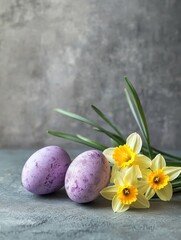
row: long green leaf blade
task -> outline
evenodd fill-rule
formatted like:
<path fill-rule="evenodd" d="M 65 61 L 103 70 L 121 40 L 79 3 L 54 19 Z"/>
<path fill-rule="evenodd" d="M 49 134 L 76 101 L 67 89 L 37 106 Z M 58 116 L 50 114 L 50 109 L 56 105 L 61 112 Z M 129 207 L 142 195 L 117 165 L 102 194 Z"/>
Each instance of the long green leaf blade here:
<path fill-rule="evenodd" d="M 144 129 L 142 124 L 140 120 L 137 112 L 133 106 L 133 103 L 131 99 L 127 89 L 124 89 L 127 100 L 132 113 L 138 125 L 138 126 L 140 129 L 143 135 L 146 137 L 146 133 L 145 129 Z"/>
<path fill-rule="evenodd" d="M 127 92 L 129 96 L 132 101 L 131 101 L 128 103 L 132 105 L 131 112 L 133 108 L 136 113 L 137 113 L 136 116 L 139 118 L 137 119 L 135 118 L 137 122 L 138 120 L 140 124 L 138 125 L 144 137 L 147 144 L 148 149 L 149 151 L 149 155 L 151 159 L 152 157 L 152 150 L 150 144 L 150 140 L 148 128 L 145 115 L 139 98 L 137 93 L 135 89 L 131 83 L 128 79 L 129 78 L 125 77 L 125 81 Z M 133 114 L 134 118 L 135 116 L 135 114 Z"/>
<path fill-rule="evenodd" d="M 164 151 L 162 151 L 153 147 L 152 148 L 153 152 L 162 154 L 167 157 L 179 160 L 180 161 L 181 161 L 181 157 L 176 156 L 172 154 L 168 153 Z"/>
<path fill-rule="evenodd" d="M 111 126 L 120 137 L 124 140 L 123 134 L 119 131 L 115 125 L 108 119 L 102 111 L 95 106 L 93 105 L 91 105 L 91 106 L 96 113 L 107 123 Z"/>
<path fill-rule="evenodd" d="M 181 186 L 179 187 L 173 187 L 173 192 L 180 192 L 181 190 Z"/>
<path fill-rule="evenodd" d="M 115 134 L 104 129 L 99 128 L 95 128 L 95 126 L 93 129 L 99 132 L 101 132 L 105 134 L 117 143 L 117 145 L 125 144 L 125 140 L 124 140 L 119 136 Z"/>
<path fill-rule="evenodd" d="M 136 91 L 130 81 L 125 77 L 126 87 L 126 91 L 128 95 L 130 100 L 130 105 L 131 103 L 132 107 L 136 113 L 137 116 L 140 124 L 141 124 L 141 129 L 139 130 L 143 131 L 143 136 L 147 139 L 149 139 L 148 127 L 147 126 L 146 120 L 142 106 L 140 100 Z"/>
<path fill-rule="evenodd" d="M 76 134 L 77 137 L 85 142 L 86 142 L 91 145 L 94 146 L 100 147 L 98 148 L 102 150 L 103 150 L 107 148 L 106 146 L 99 143 L 95 141 L 89 139 L 83 136 L 78 134 L 77 136 Z"/>
<path fill-rule="evenodd" d="M 108 147 L 106 146 L 105 146 L 89 139 L 75 135 L 69 133 L 53 131 L 49 130 L 51 131 L 48 131 L 48 133 L 54 136 L 66 139 L 67 140 L 68 140 L 82 144 L 102 151 Z"/>
<path fill-rule="evenodd" d="M 143 121 L 146 129 L 148 130 L 147 125 L 146 119 L 141 103 L 137 93 L 136 90 L 132 84 L 128 79 L 126 76 L 125 79 L 128 89 L 130 89 L 131 92 L 135 100 L 137 106 L 139 110 L 139 115 L 140 113 L 141 118 Z"/>
<path fill-rule="evenodd" d="M 55 111 L 69 117 L 85 123 L 95 127 L 99 127 L 97 124 L 92 121 L 90 121 L 90 120 L 79 115 L 68 111 L 62 110 L 64 109 L 57 108 L 53 110 L 55 110 Z"/>
<path fill-rule="evenodd" d="M 108 131 L 92 121 L 77 114 L 70 112 L 60 109 L 55 109 L 55 111 L 69 117 L 77 120 L 87 124 L 93 126 L 93 129 L 97 131 L 105 133 L 106 135 L 114 139 L 118 139 L 118 137 L 115 137 L 115 134 L 112 134 L 112 132 Z M 120 136 L 119 135 L 119 141 L 117 142 L 121 143 L 123 143 L 126 141 Z"/>

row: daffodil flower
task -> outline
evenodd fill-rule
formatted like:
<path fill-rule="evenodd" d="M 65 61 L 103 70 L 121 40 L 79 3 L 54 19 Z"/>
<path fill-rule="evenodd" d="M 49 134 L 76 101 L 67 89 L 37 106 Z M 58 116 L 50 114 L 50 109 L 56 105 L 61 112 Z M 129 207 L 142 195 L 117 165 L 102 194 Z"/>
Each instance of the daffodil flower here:
<path fill-rule="evenodd" d="M 123 212 L 127 210 L 131 207 L 138 208 L 149 208 L 150 205 L 149 202 L 144 195 L 144 193 L 142 189 L 141 188 L 141 192 L 137 186 L 138 179 L 135 176 L 135 168 L 131 167 L 125 172 L 125 173 L 122 179 L 122 173 L 121 175 L 118 171 L 115 177 L 114 184 L 113 186 L 109 186 L 105 188 L 100 192 L 103 197 L 109 200 L 112 200 L 112 208 L 114 212 Z"/>
<path fill-rule="evenodd" d="M 140 169 L 144 169 L 149 168 L 151 164 L 151 160 L 147 157 L 141 154 L 140 153 L 142 146 L 142 141 L 140 136 L 136 133 L 131 133 L 126 140 L 126 144 L 124 145 L 120 145 L 119 147 L 104 149 L 103 153 L 108 160 L 109 162 L 113 164 L 113 168 L 111 182 L 114 178 L 114 172 L 115 172 L 119 169 L 128 168 L 132 166 L 136 169 L 136 172 L 137 178 L 141 178 L 142 174 Z"/>
<path fill-rule="evenodd" d="M 164 157 L 160 154 L 158 154 L 152 161 L 151 167 L 143 172 L 143 178 L 139 183 L 139 187 L 141 187 L 144 192 L 146 189 L 145 196 L 148 200 L 152 198 L 155 194 L 156 193 L 159 198 L 164 201 L 169 201 L 172 197 L 173 192 L 171 183 L 170 182 L 177 178 L 181 172 L 181 167 L 166 167 L 166 163 Z"/>

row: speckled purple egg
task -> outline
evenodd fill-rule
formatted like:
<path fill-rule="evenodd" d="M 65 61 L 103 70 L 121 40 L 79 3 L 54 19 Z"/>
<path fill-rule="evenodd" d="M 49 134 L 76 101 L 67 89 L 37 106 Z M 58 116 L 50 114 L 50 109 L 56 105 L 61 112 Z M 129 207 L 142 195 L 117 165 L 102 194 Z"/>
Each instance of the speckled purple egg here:
<path fill-rule="evenodd" d="M 109 181 L 110 177 L 110 167 L 109 163 L 102 153 L 100 151 L 94 150 L 89 150 L 79 155 L 73 160 L 66 173 L 65 180 L 65 187 L 67 194 L 71 200 L 72 200 L 78 203 L 84 203 L 89 202 L 97 198 L 99 194 L 100 191 L 105 187 L 106 187 Z"/>
<path fill-rule="evenodd" d="M 48 146 L 39 150 L 32 155 L 26 162 L 23 168 L 22 173 L 22 184 L 26 190 L 27 190 L 35 194 L 48 194 L 54 192 L 58 190 L 64 186 L 65 175 L 68 168 L 71 162 L 71 160 L 69 156 L 65 150 L 60 147 L 56 146 Z"/>

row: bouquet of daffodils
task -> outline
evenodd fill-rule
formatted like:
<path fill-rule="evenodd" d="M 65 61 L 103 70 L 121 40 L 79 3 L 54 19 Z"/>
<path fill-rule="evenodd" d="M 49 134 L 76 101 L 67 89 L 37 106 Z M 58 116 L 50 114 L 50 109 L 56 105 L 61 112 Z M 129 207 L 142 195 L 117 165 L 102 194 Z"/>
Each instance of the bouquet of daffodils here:
<path fill-rule="evenodd" d="M 142 135 L 144 142 L 138 133 L 133 133 L 125 139 L 125 138 L 121 132 L 107 117 L 107 116 L 96 107 L 92 106 L 93 110 L 111 127 L 113 131 L 108 130 L 99 125 L 99 124 L 79 115 L 60 109 L 56 109 L 54 110 L 64 115 L 89 125 L 96 131 L 103 133 L 110 139 L 111 139 L 112 147 L 107 147 L 102 144 L 80 135 L 74 135 L 69 133 L 53 131 L 47 131 L 52 135 L 82 144 L 86 145 L 92 148 L 102 151 L 105 158 L 109 161 L 112 168 L 109 186 L 102 189 L 100 193 L 105 198 L 112 201 L 112 207 L 114 212 L 123 212 L 131 207 L 140 208 L 148 208 L 150 199 L 155 196 L 159 197 L 162 201 L 168 201 L 171 199 L 173 192 L 177 192 L 181 191 L 181 176 L 179 176 L 181 172 L 181 157 L 175 156 L 151 146 L 148 128 L 146 119 L 140 100 L 136 91 L 131 82 L 125 76 L 125 93 L 130 108 Z"/>
<path fill-rule="evenodd" d="M 132 133 L 127 139 L 125 144 L 118 147 L 105 149 L 103 153 L 109 161 L 109 162 L 113 164 L 111 177 L 110 182 L 112 185 L 103 189 L 100 194 L 107 199 L 112 201 L 112 207 L 114 212 L 123 212 L 127 210 L 131 206 L 137 208 L 149 208 L 149 200 L 156 194 L 160 199 L 164 201 L 168 201 L 171 199 L 173 191 L 172 186 L 170 182 L 177 178 L 181 172 L 181 167 L 172 167 L 166 166 L 166 162 L 164 158 L 161 154 L 157 154 L 152 161 L 146 156 L 140 153 L 142 146 L 142 141 L 140 136 L 136 133 Z"/>

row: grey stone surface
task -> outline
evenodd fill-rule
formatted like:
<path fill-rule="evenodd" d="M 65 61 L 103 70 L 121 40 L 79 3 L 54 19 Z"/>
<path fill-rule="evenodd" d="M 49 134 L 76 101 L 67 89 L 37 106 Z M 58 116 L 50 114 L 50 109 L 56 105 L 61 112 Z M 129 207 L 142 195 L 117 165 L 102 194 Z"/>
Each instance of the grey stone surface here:
<path fill-rule="evenodd" d="M 180 227 L 181 221 L 181 193 L 175 194 L 173 198 L 170 202 L 162 202 L 158 200 L 151 201 L 151 208 L 144 210 L 130 210 L 122 214 L 113 213 L 110 202 L 100 197 L 93 202 L 88 204 L 77 204 L 68 199 L 63 189 L 54 194 L 45 196 L 36 196 L 26 191 L 21 185 L 20 177 L 22 168 L 26 160 L 35 151 L 31 150 L 1 150 L 0 153 L 0 240 L 22 240 L 26 239 L 33 240 L 44 240 L 48 239 L 57 240 L 70 240 L 74 239 L 91 240 L 130 240 L 134 239 L 147 240 L 153 240 L 157 239 L 162 240 L 180 240 L 181 231 Z M 74 151 L 71 155 L 73 157 L 80 153 Z"/>
<path fill-rule="evenodd" d="M 124 86 L 122 80 L 125 73 L 132 80 L 140 95 L 147 116 L 151 134 L 152 143 L 161 147 L 180 149 L 181 127 L 181 113 L 180 109 L 181 95 L 181 4 L 180 0 L 153 1 L 145 0 L 86 0 L 79 0 L 75 1 L 67 0 L 0 0 L 0 136 L 0 147 L 36 147 L 49 144 L 59 143 L 64 146 L 73 147 L 75 145 L 47 136 L 47 129 L 55 129 L 63 131 L 78 132 L 95 139 L 105 141 L 103 136 L 89 132 L 87 127 L 83 128 L 79 123 L 70 121 L 63 117 L 59 116 L 51 110 L 57 106 L 92 118 L 97 119 L 90 107 L 91 103 L 97 105 L 115 122 L 119 125 L 125 135 L 138 129 L 128 109 L 123 90 Z"/>

